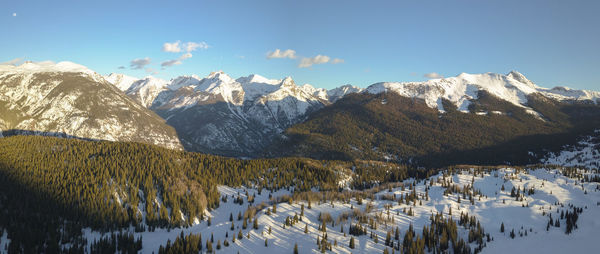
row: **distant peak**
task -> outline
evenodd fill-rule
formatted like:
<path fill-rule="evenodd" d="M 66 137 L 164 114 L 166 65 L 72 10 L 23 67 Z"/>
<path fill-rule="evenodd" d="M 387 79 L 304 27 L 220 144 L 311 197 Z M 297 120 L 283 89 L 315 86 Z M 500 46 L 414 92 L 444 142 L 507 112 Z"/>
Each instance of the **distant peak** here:
<path fill-rule="evenodd" d="M 220 70 L 219 71 L 211 72 L 207 77 L 207 79 L 215 79 L 220 80 L 226 82 L 230 82 L 234 80 L 228 75 L 224 72 Z"/>
<path fill-rule="evenodd" d="M 517 71 L 513 70 L 507 74 L 507 77 L 510 77 L 522 83 L 526 83 L 531 84 L 533 83 L 524 76 L 524 75 Z"/>
<path fill-rule="evenodd" d="M 282 85 L 285 86 L 295 86 L 295 84 L 293 80 L 290 76 L 286 77 L 282 80 Z"/>
<path fill-rule="evenodd" d="M 247 76 L 239 78 L 238 79 L 237 81 L 243 83 L 263 83 L 270 84 L 274 82 L 272 81 L 267 78 L 257 74 L 251 74 Z"/>
<path fill-rule="evenodd" d="M 8 65 L 3 65 L 1 69 L 6 71 L 29 72 L 74 72 L 90 74 L 94 74 L 95 72 L 82 65 L 67 61 L 55 63 L 51 61 L 43 61 L 39 62 L 25 61 L 24 63 L 18 66 Z"/>

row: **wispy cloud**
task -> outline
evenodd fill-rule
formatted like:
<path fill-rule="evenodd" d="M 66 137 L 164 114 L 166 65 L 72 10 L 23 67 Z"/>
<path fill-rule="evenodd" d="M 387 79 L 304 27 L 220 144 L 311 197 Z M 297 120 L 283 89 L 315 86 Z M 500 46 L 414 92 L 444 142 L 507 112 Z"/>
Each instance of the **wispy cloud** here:
<path fill-rule="evenodd" d="M 17 58 L 4 62 L 0 63 L 0 65 L 12 65 L 14 66 L 19 65 L 24 62 L 24 59 L 22 58 Z"/>
<path fill-rule="evenodd" d="M 119 66 L 118 69 L 125 69 L 127 67 L 123 66 Z"/>
<path fill-rule="evenodd" d="M 189 53 L 186 53 L 180 56 L 179 59 L 180 60 L 184 60 L 192 57 L 192 54 L 188 52 Z"/>
<path fill-rule="evenodd" d="M 324 64 L 329 62 L 330 61 L 330 57 L 329 56 L 321 55 L 317 55 L 317 56 L 305 58 L 302 58 L 298 66 L 300 68 L 307 68 L 313 66 L 311 65 L 320 64 Z"/>
<path fill-rule="evenodd" d="M 296 51 L 291 49 L 289 49 L 282 51 L 280 49 L 276 49 L 276 50 L 268 52 L 267 53 L 266 57 L 268 58 L 266 59 L 280 58 L 284 58 L 295 59 L 296 57 Z"/>
<path fill-rule="evenodd" d="M 17 16 L 17 13 L 12 13 L 12 16 L 15 17 Z"/>
<path fill-rule="evenodd" d="M 161 49 L 165 52 L 178 53 L 183 51 L 188 52 L 196 51 L 198 49 L 208 49 L 209 45 L 205 42 L 191 42 L 181 43 L 181 41 L 177 41 L 175 42 L 170 42 L 172 43 L 167 42 L 163 44 L 163 49 Z"/>
<path fill-rule="evenodd" d="M 168 67 L 176 65 L 179 65 L 183 63 L 180 60 L 176 59 L 173 60 L 168 60 L 161 63 L 161 67 Z"/>
<path fill-rule="evenodd" d="M 150 64 L 151 63 L 151 59 L 148 57 L 144 57 L 146 58 L 139 59 L 135 59 L 130 62 L 130 68 L 135 69 L 143 69 L 145 66 Z"/>
<path fill-rule="evenodd" d="M 182 64 L 182 61 L 186 59 L 190 58 L 193 56 L 192 54 L 188 52 L 180 56 L 178 59 L 168 60 L 161 63 L 161 67 L 170 67 L 168 66 L 178 65 Z"/>
<path fill-rule="evenodd" d="M 158 71 L 154 70 L 156 69 L 150 68 L 146 68 L 145 71 L 150 74 L 153 75 L 159 74 L 158 73 Z"/>
<path fill-rule="evenodd" d="M 335 58 L 331 61 L 331 64 L 338 64 L 346 62 L 342 59 L 336 58 Z"/>
<path fill-rule="evenodd" d="M 428 73 L 424 74 L 424 77 L 430 79 L 436 79 L 443 78 L 443 75 L 441 75 L 435 72 L 430 72 L 432 73 Z"/>
<path fill-rule="evenodd" d="M 182 61 L 190 58 L 193 56 L 190 52 L 195 51 L 198 49 L 206 49 L 210 47 L 206 42 L 191 42 L 181 43 L 181 41 L 175 41 L 177 42 L 167 43 L 169 42 L 163 44 L 163 51 L 168 52 L 174 53 L 183 52 L 187 52 L 183 54 L 179 57 L 180 58 L 165 61 L 161 63 L 161 67 L 165 68 L 170 66 L 179 65 L 183 63 Z"/>
<path fill-rule="evenodd" d="M 209 47 L 209 45 L 205 42 L 198 42 L 200 43 L 192 42 L 186 42 L 188 43 L 184 43 L 183 46 L 186 52 L 190 52 L 194 51 L 198 49 L 208 49 Z"/>

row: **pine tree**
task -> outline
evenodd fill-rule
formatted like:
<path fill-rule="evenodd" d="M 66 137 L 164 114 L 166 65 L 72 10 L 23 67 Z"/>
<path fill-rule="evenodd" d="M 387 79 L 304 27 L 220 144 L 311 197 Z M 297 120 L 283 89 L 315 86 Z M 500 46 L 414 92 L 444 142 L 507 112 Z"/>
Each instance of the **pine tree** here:
<path fill-rule="evenodd" d="M 352 249 L 356 248 L 355 247 L 355 242 L 354 237 L 351 237 L 349 244 L 349 248 Z"/>
<path fill-rule="evenodd" d="M 391 240 L 391 233 L 392 232 L 388 231 L 386 236 L 385 243 L 386 246 L 390 246 Z"/>
<path fill-rule="evenodd" d="M 298 247 L 297 243 L 295 243 L 293 252 L 294 254 L 298 254 L 299 252 L 298 251 Z"/>
<path fill-rule="evenodd" d="M 213 251 L 212 242 L 211 242 L 207 240 L 206 245 L 207 253 L 212 253 Z"/>
<path fill-rule="evenodd" d="M 500 232 L 503 233 L 504 233 L 505 230 L 503 222 L 501 223 Z"/>

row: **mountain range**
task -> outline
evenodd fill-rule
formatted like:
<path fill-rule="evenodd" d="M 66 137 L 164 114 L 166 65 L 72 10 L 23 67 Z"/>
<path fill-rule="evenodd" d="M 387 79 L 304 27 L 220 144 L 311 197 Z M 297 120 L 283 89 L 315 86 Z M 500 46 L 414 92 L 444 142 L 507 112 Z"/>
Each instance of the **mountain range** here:
<path fill-rule="evenodd" d="M 589 133 L 597 121 L 600 92 L 570 89 L 566 87 L 544 88 L 535 84 L 519 72 L 513 71 L 507 74 L 461 74 L 455 77 L 428 80 L 423 82 L 380 82 L 364 88 L 346 85 L 330 90 L 314 87 L 308 84 L 297 85 L 292 78 L 270 79 L 255 74 L 235 79 L 220 70 L 202 78 L 195 75 L 178 77 L 168 81 L 150 76 L 141 79 L 115 73 L 103 76 L 83 66 L 68 62 L 28 62 L 20 66 L 0 65 L 0 128 L 4 135 L 26 131 L 114 141 L 134 141 L 213 154 L 238 157 L 283 156 L 303 156 L 332 159 L 346 159 L 365 158 L 396 161 L 431 160 L 422 156 L 429 155 L 490 149 L 510 143 L 505 149 L 524 142 L 524 138 L 539 135 L 564 135 L 559 145 L 570 142 L 573 136 Z M 515 158 L 511 156 L 494 161 Z M 536 150 L 537 145 L 526 149 Z"/>

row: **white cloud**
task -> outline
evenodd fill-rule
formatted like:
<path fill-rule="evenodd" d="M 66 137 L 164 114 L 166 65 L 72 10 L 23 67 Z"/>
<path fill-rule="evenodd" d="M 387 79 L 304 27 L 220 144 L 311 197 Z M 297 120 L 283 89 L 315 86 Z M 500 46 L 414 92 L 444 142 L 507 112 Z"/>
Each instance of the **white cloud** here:
<path fill-rule="evenodd" d="M 21 64 L 24 60 L 23 58 L 17 58 L 4 62 L 0 63 L 0 65 L 11 65 L 16 66 Z"/>
<path fill-rule="evenodd" d="M 435 72 L 430 72 L 432 73 L 428 73 L 424 74 L 424 77 L 430 79 L 436 79 L 443 78 L 443 75 L 441 75 Z"/>
<path fill-rule="evenodd" d="M 167 67 L 175 65 L 179 65 L 183 63 L 178 59 L 173 59 L 175 60 L 171 60 L 165 61 L 161 63 L 161 67 Z"/>
<path fill-rule="evenodd" d="M 330 61 L 330 57 L 329 56 L 321 55 L 316 55 L 318 56 L 307 58 L 302 58 L 298 66 L 300 68 L 307 68 L 312 66 L 313 65 L 318 64 L 322 64 L 326 63 Z"/>
<path fill-rule="evenodd" d="M 188 42 L 183 44 L 186 52 L 189 52 L 194 51 L 198 49 L 208 49 L 209 47 L 209 45 L 205 42 L 195 43 L 197 42 Z"/>
<path fill-rule="evenodd" d="M 338 64 L 346 62 L 342 59 L 336 58 L 335 58 L 331 61 L 331 64 Z"/>
<path fill-rule="evenodd" d="M 163 44 L 163 51 L 168 52 L 176 53 L 181 52 L 180 41 L 175 41 L 177 42 L 169 43 L 168 42 Z"/>
<path fill-rule="evenodd" d="M 147 65 L 151 63 L 151 59 L 148 57 L 146 57 L 142 59 L 135 59 L 130 62 L 130 68 L 135 69 L 142 69 Z"/>
<path fill-rule="evenodd" d="M 168 52 L 174 53 L 178 53 L 183 51 L 188 52 L 196 51 L 198 49 L 205 49 L 209 48 L 209 45 L 205 42 L 191 42 L 181 43 L 181 41 L 177 41 L 175 42 L 170 43 L 168 42 L 163 44 L 163 51 Z"/>
<path fill-rule="evenodd" d="M 13 13 L 12 16 L 15 17 L 17 16 L 17 13 Z"/>
<path fill-rule="evenodd" d="M 278 58 L 284 58 L 295 59 L 296 57 L 296 51 L 291 49 L 288 49 L 284 51 L 279 50 L 281 49 L 276 49 L 276 50 L 271 52 L 267 52 L 267 56 L 266 54 L 267 59 Z"/>

